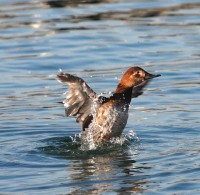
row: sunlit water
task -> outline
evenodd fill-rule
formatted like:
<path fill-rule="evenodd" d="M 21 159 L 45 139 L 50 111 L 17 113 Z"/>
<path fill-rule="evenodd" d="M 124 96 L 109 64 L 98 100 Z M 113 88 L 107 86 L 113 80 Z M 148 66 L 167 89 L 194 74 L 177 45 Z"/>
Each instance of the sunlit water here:
<path fill-rule="evenodd" d="M 0 129 L 0 194 L 101 194 L 132 194 L 136 193 L 145 194 L 200 194 L 200 136 L 199 132 L 200 116 L 200 4 L 190 0 L 164 1 L 131 1 L 113 0 L 96 1 L 92 0 L 84 1 L 49 1 L 1 0 L 0 5 Z M 107 95 L 114 90 L 121 75 L 129 67 L 136 64 L 153 73 L 160 73 L 162 76 L 152 81 L 142 96 L 132 101 L 128 123 L 124 131 L 125 140 L 116 140 L 92 151 L 84 151 L 80 149 L 80 128 L 73 118 L 65 118 L 63 105 L 58 102 L 63 102 L 66 88 L 55 80 L 55 76 L 60 67 L 63 71 L 81 76 L 98 93 L 103 93 Z"/>

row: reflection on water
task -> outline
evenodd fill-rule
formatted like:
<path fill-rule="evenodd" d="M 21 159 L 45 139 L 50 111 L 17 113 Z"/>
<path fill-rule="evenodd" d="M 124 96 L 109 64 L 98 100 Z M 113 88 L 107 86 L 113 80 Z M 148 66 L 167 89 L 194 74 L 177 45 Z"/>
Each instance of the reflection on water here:
<path fill-rule="evenodd" d="M 36 11 L 40 11 L 41 9 L 58 8 L 72 6 L 79 6 L 83 4 L 95 4 L 100 3 L 113 2 L 108 0 L 104 1 L 83 1 L 50 1 L 38 3 L 31 2 L 27 3 L 26 2 L 20 3 L 7 4 L 3 4 L 3 9 L 0 10 L 1 12 L 0 17 L 2 20 L 0 29 L 8 30 L 13 29 L 15 33 L 15 36 L 11 35 L 9 37 L 9 32 L 1 34 L 0 38 L 3 39 L 30 38 L 35 37 L 55 34 L 55 31 L 62 30 L 68 31 L 87 30 L 97 29 L 100 27 L 92 25 L 76 26 L 72 26 L 75 24 L 86 21 L 93 21 L 100 20 L 104 21 L 109 20 L 118 20 L 127 21 L 131 22 L 133 18 L 137 18 L 135 24 L 133 21 L 131 25 L 138 25 L 137 19 L 143 24 L 148 25 L 154 25 L 161 26 L 173 25 L 170 20 L 163 23 L 158 22 L 154 22 L 150 20 L 144 20 L 142 21 L 138 18 L 151 18 L 161 16 L 180 16 L 184 17 L 191 16 L 191 14 L 183 10 L 188 10 L 195 9 L 193 15 L 198 15 L 198 8 L 200 7 L 200 3 L 185 3 L 177 5 L 164 7 L 149 7 L 142 9 L 129 9 L 124 11 L 114 10 L 109 10 L 96 12 L 84 12 L 84 10 L 88 10 L 84 6 L 83 12 L 73 14 L 75 13 L 67 13 L 62 17 L 56 14 L 56 18 L 43 18 L 43 14 L 39 13 L 33 13 Z M 197 23 L 191 22 L 177 23 L 176 20 L 174 25 L 192 26 L 199 25 L 199 20 Z M 17 33 L 16 29 L 21 28 L 27 28 L 25 27 L 31 28 L 35 30 L 31 35 L 26 33 L 26 29 L 23 29 L 23 32 Z M 65 27 L 58 27 L 61 23 L 65 23 Z M 106 28 L 104 25 L 100 28 Z M 43 29 L 42 31 L 38 31 L 39 29 Z M 71 23 L 70 27 L 67 25 Z M 13 14 L 16 12 L 18 14 Z M 17 20 L 14 22 L 12 21 Z"/>
<path fill-rule="evenodd" d="M 0 5 L 0 57 L 1 61 L 0 72 L 0 131 L 1 143 L 0 164 L 2 168 L 0 179 L 0 193 L 36 194 L 40 193 L 49 194 L 100 194 L 107 193 L 120 194 L 136 192 L 140 193 L 191 194 L 198 194 L 199 184 L 199 155 L 200 147 L 199 136 L 200 114 L 199 110 L 200 58 L 199 42 L 200 23 L 199 19 L 200 5 L 199 1 L 162 1 L 158 0 L 152 1 L 91 0 L 83 1 L 22 1 L 13 0 L 9 1 L 1 0 Z M 60 67 L 65 72 L 76 74 L 81 77 L 98 93 L 102 92 L 106 95 L 114 90 L 120 77 L 125 69 L 136 64 L 151 72 L 157 72 L 162 74 L 162 78 L 157 82 L 152 81 L 141 97 L 133 100 L 125 133 L 134 129 L 140 141 L 131 138 L 126 144 L 109 144 L 97 150 L 88 152 L 80 150 L 80 143 L 75 135 L 79 133 L 79 125 L 74 123 L 74 118 L 65 118 L 63 109 L 61 93 L 66 89 L 55 81 L 55 76 Z"/>
<path fill-rule="evenodd" d="M 77 136 L 73 137 L 59 138 L 51 138 L 46 140 L 42 140 L 43 143 L 48 143 L 48 146 L 39 147 L 38 150 L 43 153 L 54 156 L 54 157 L 68 160 L 72 161 L 67 166 L 66 172 L 71 172 L 70 177 L 71 183 L 68 188 L 74 186 L 73 194 L 82 193 L 87 193 L 94 194 L 98 193 L 111 192 L 113 188 L 118 193 L 122 194 L 126 191 L 138 192 L 142 192 L 141 184 L 146 184 L 148 179 L 144 176 L 140 176 L 134 177 L 139 173 L 143 173 L 144 169 L 148 169 L 152 168 L 146 164 L 138 166 L 134 160 L 137 156 L 138 141 L 132 138 L 132 140 L 127 140 L 123 145 L 119 144 L 106 144 L 93 151 L 86 151 L 80 150 L 80 138 Z M 122 186 L 120 187 L 117 186 L 120 180 Z"/>
<path fill-rule="evenodd" d="M 86 5 L 89 4 L 105 3 L 112 2 L 112 0 L 63 0 L 53 1 L 54 0 L 50 1 L 44 2 L 44 5 L 47 5 L 54 8 L 59 7 L 57 8 L 63 7 L 74 6 L 78 6 L 86 4 Z"/>

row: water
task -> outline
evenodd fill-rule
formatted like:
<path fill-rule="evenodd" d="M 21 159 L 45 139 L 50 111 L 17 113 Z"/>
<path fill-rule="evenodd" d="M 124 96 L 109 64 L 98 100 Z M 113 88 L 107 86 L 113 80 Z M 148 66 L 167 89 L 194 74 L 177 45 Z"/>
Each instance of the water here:
<path fill-rule="evenodd" d="M 200 71 L 200 2 L 187 0 L 167 1 L 125 1 L 119 0 L 89 1 L 47 1 L 1 0 L 0 5 L 0 97 L 0 145 L 1 149 L 0 158 L 0 194 L 125 194 L 200 194 L 200 137 L 199 133 L 200 115 L 199 97 Z M 64 100 L 63 92 L 67 89 L 55 80 L 55 76 L 60 67 L 65 72 L 76 74 L 84 79 L 96 92 L 108 94 L 114 90 L 120 77 L 125 70 L 135 64 L 139 65 L 151 73 L 159 73 L 163 75 L 153 80 L 143 95 L 132 101 L 128 123 L 124 131 L 124 135 L 130 138 L 123 143 L 112 143 L 104 146 L 94 151 L 80 151 L 80 144 L 78 136 L 80 128 L 73 118 L 65 118 L 64 110 L 60 102 Z"/>

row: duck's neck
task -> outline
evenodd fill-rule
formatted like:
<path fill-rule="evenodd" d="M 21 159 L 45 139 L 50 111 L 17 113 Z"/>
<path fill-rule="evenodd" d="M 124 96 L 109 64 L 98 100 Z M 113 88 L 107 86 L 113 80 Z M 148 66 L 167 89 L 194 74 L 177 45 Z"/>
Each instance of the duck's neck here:
<path fill-rule="evenodd" d="M 126 101 L 128 104 L 131 102 L 132 94 L 132 87 L 125 87 L 119 83 L 114 94 L 113 93 L 113 97 L 118 99 Z"/>

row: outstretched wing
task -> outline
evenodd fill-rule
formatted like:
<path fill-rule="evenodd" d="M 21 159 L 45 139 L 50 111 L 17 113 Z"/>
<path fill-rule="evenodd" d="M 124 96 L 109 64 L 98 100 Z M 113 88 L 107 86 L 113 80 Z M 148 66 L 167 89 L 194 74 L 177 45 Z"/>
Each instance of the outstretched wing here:
<path fill-rule="evenodd" d="M 76 120 L 78 122 L 81 124 L 83 130 L 88 127 L 93 118 L 92 115 L 92 109 L 94 109 L 96 97 L 97 96 L 95 92 L 88 86 L 84 80 L 80 78 L 67 73 L 60 72 L 57 76 L 57 79 L 59 82 L 68 84 L 69 88 L 69 91 L 65 100 L 64 103 L 65 112 L 67 116 L 78 116 Z M 96 107 L 99 104 L 97 103 Z"/>
<path fill-rule="evenodd" d="M 143 94 L 143 89 L 149 82 L 150 81 L 146 80 L 144 81 L 140 84 L 135 87 L 133 87 L 132 92 L 132 98 L 135 98 Z"/>

